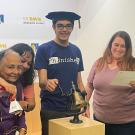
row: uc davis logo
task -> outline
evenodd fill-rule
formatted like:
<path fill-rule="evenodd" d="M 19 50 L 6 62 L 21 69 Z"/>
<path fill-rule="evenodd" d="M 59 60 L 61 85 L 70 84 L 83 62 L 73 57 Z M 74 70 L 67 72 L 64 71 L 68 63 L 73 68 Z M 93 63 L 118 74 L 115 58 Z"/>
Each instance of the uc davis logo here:
<path fill-rule="evenodd" d="M 31 47 L 32 47 L 35 53 L 36 53 L 37 50 L 39 46 L 39 43 L 31 43 Z"/>
<path fill-rule="evenodd" d="M 40 17 L 36 17 L 28 16 L 27 17 L 23 17 L 23 24 L 44 24 L 44 19 Z"/>
<path fill-rule="evenodd" d="M 4 15 L 2 14 L 0 14 L 0 24 L 3 23 L 4 23 Z"/>
<path fill-rule="evenodd" d="M 1 43 L 0 41 L 0 51 L 1 51 L 7 48 L 7 47 L 6 43 Z"/>

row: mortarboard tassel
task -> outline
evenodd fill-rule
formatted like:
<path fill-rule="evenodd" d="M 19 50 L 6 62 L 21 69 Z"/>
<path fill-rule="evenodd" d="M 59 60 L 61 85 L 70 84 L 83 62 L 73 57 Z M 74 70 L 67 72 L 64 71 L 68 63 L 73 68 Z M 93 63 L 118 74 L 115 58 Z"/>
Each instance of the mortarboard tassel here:
<path fill-rule="evenodd" d="M 81 27 L 80 19 L 78 20 L 79 30 Z"/>

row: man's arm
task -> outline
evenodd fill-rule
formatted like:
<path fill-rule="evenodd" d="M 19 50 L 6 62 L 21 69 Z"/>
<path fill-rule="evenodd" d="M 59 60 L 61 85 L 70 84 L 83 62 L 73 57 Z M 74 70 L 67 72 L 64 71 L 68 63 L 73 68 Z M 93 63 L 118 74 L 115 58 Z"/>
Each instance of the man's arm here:
<path fill-rule="evenodd" d="M 78 88 L 79 88 L 81 92 L 85 90 L 82 79 L 81 74 L 81 72 L 78 72 L 77 80 Z"/>
<path fill-rule="evenodd" d="M 42 89 L 46 89 L 47 79 L 47 70 L 45 69 L 41 69 L 39 70 L 38 71 L 39 83 L 39 87 Z"/>
<path fill-rule="evenodd" d="M 84 88 L 83 82 L 82 81 L 81 72 L 78 72 L 78 75 L 77 80 L 78 86 L 81 92 L 85 90 L 86 90 L 87 95 L 86 95 L 85 99 L 88 104 L 87 107 L 86 111 L 83 115 L 87 117 L 90 117 L 90 109 L 89 102 L 93 92 L 93 89 L 92 84 L 86 84 L 88 85 Z"/>
<path fill-rule="evenodd" d="M 47 90 L 51 92 L 55 91 L 56 88 L 58 84 L 58 79 L 48 79 L 47 76 L 47 70 L 45 69 L 40 69 L 39 71 L 38 69 L 39 82 L 39 86 L 42 90 L 43 89 Z"/>

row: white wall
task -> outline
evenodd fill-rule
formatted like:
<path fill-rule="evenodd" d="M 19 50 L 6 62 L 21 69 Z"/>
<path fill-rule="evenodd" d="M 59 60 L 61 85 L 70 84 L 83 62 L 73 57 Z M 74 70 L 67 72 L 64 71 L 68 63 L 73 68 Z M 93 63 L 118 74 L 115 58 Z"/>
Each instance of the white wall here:
<path fill-rule="evenodd" d="M 78 12 L 80 12 L 82 16 L 82 28 L 77 38 L 77 42 L 82 50 L 82 55 L 83 53 L 85 71 L 83 73 L 83 78 L 85 83 L 90 69 L 93 63 L 97 58 L 101 56 L 108 42 L 111 37 L 116 31 L 123 30 L 127 31 L 130 35 L 133 43 L 134 55 L 135 53 L 135 15 L 134 17 L 135 10 L 134 5 L 135 7 L 135 0 L 85 0 L 79 0 Z"/>
<path fill-rule="evenodd" d="M 126 30 L 131 36 L 133 43 L 133 47 L 135 48 L 135 28 L 134 27 L 135 23 L 135 19 L 134 15 L 135 11 L 134 4 L 135 6 L 135 0 L 77 0 L 21 0 L 11 0 L 13 1 L 5 0 L 0 0 L 0 14 L 4 14 L 5 20 L 4 24 L 0 24 L 0 45 L 3 44 L 11 45 L 18 42 L 24 42 L 28 43 L 35 42 L 42 43 L 53 38 L 54 37 L 54 33 L 51 27 L 51 21 L 45 18 L 46 14 L 51 11 L 62 10 L 73 11 L 80 14 L 82 16 L 81 21 L 81 27 L 80 31 L 77 27 L 77 21 L 75 27 L 75 28 L 71 36 L 71 41 L 75 42 L 81 48 L 84 61 L 85 70 L 83 73 L 83 79 L 85 83 L 90 69 L 93 63 L 97 58 L 101 56 L 109 40 L 113 33 L 119 30 Z M 41 17 L 43 24 L 23 24 L 24 20 L 24 17 Z M 134 50 L 135 55 L 135 49 Z"/>
<path fill-rule="evenodd" d="M 17 42 L 43 42 L 52 39 L 54 35 L 54 33 L 51 27 L 52 24 L 50 20 L 46 19 L 45 16 L 48 12 L 61 10 L 72 11 L 76 12 L 77 6 L 77 0 L 70 1 L 68 0 L 10 0 L 0 0 L 0 14 L 4 14 L 4 23 L 2 24 L 0 24 L 0 42 L 1 44 L 4 43 L 8 44 L 8 46 Z M 24 18 L 26 18 L 27 17 L 39 17 L 43 20 L 40 23 L 42 22 L 44 24 L 24 24 Z M 76 33 L 74 32 L 72 36 L 72 40 L 73 39 L 76 37 Z"/>

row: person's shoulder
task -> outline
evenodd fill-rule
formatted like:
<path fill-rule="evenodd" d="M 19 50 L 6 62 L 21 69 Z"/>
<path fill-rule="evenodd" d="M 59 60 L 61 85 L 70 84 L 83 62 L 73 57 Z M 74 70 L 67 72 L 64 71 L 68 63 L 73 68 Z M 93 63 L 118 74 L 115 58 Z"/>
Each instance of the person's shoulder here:
<path fill-rule="evenodd" d="M 72 43 L 69 43 L 70 47 L 75 50 L 79 50 L 80 52 L 80 48 L 76 45 Z"/>
<path fill-rule="evenodd" d="M 97 64 L 103 60 L 103 57 L 100 57 L 96 59 L 94 63 L 97 65 Z"/>
<path fill-rule="evenodd" d="M 96 59 L 95 62 L 98 62 L 104 58 L 102 57 L 100 57 Z"/>
<path fill-rule="evenodd" d="M 70 42 L 69 45 L 74 48 L 80 48 L 78 46 Z"/>
<path fill-rule="evenodd" d="M 132 57 L 131 62 L 130 62 L 132 66 L 133 71 L 135 71 L 135 57 Z"/>
<path fill-rule="evenodd" d="M 53 42 L 52 40 L 50 41 L 49 41 L 40 45 L 39 48 L 44 49 L 42 48 L 47 48 L 54 43 Z"/>

